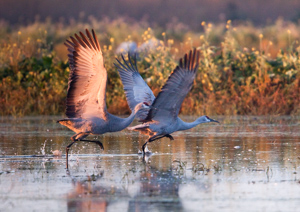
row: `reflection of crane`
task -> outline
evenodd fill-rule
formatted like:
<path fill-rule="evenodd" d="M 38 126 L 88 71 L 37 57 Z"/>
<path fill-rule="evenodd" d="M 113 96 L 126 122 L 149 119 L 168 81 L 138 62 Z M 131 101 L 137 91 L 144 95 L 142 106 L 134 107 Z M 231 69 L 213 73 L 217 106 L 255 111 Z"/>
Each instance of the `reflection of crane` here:
<path fill-rule="evenodd" d="M 145 163 L 144 168 L 139 170 L 139 175 L 137 179 L 134 179 L 135 182 L 139 182 L 140 187 L 134 197 L 130 199 L 129 203 L 129 207 L 128 211 L 183 211 L 183 207 L 179 193 L 179 188 L 183 178 L 177 176 L 173 169 L 171 165 L 169 166 L 168 162 L 168 158 L 163 158 L 164 163 L 158 163 L 151 161 L 151 164 Z"/>
<path fill-rule="evenodd" d="M 171 165 L 167 163 L 172 161 L 165 158 L 162 168 L 160 163 L 154 163 L 154 165 L 143 163 L 139 163 L 125 167 L 126 172 L 120 183 L 120 175 L 124 170 L 119 166 L 120 159 L 116 160 L 111 160 L 109 167 L 102 167 L 106 170 L 111 170 L 106 174 L 103 170 L 86 178 L 87 172 L 82 173 L 83 175 L 77 172 L 76 177 L 72 176 L 70 172 L 66 172 L 72 179 L 73 189 L 70 190 L 66 196 L 68 211 L 135 211 L 183 211 L 183 207 L 179 193 L 179 187 L 181 186 L 182 178 L 177 176 Z"/>
<path fill-rule="evenodd" d="M 66 114 L 67 118 L 57 121 L 77 133 L 71 137 L 72 142 L 66 148 L 66 164 L 68 170 L 68 152 L 70 147 L 77 141 L 93 142 L 99 145 L 103 150 L 103 146 L 100 141 L 92 140 L 83 140 L 90 134 L 103 134 L 107 132 L 114 132 L 122 130 L 131 124 L 137 111 L 143 106 L 143 103 L 136 104 L 132 111 L 131 115 L 127 118 L 119 118 L 107 112 L 105 97 L 106 90 L 107 72 L 104 66 L 102 52 L 99 43 L 93 30 L 92 29 L 92 34 L 86 29 L 86 36 L 80 32 L 80 37 L 75 33 L 75 38 L 71 36 L 71 41 L 67 40 L 65 44 L 68 48 L 69 53 L 68 56 L 70 68 L 66 106 Z"/>
<path fill-rule="evenodd" d="M 142 110 L 137 113 L 137 117 L 144 123 L 130 128 L 128 129 L 138 131 L 149 136 L 149 138 L 142 147 L 144 155 L 147 143 L 165 137 L 167 137 L 173 140 L 173 138 L 170 134 L 176 131 L 191 129 L 201 123 L 218 122 L 218 121 L 211 119 L 207 116 L 202 116 L 191 123 L 187 123 L 181 120 L 178 115 L 181 105 L 185 97 L 191 88 L 199 65 L 199 51 L 194 50 L 189 52 L 189 55 L 185 54 L 184 59 L 180 59 L 180 63 L 172 73 L 156 98 L 153 94 L 151 90 L 138 72 L 136 64 L 136 57 L 134 57 L 134 64 L 131 60 L 130 54 L 128 54 L 128 62 L 122 57 L 124 64 L 117 60 L 119 64 L 115 64 L 118 69 L 124 88 L 129 106 L 132 110 L 139 102 L 146 102 L 150 105 L 149 110 L 143 113 Z"/>

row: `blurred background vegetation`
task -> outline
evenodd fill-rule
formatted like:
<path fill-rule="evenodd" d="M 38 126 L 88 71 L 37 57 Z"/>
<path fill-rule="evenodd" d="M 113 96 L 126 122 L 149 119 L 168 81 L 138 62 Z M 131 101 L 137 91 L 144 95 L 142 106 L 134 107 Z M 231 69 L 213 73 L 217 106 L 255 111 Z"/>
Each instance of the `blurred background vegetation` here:
<path fill-rule="evenodd" d="M 80 1 L 82 0 L 50 1 L 32 0 L 22 1 L 14 0 L 8 1 L 0 0 L 0 115 L 11 115 L 64 114 L 66 91 L 69 71 L 67 59 L 67 50 L 63 43 L 69 36 L 86 29 L 95 29 L 104 54 L 106 68 L 108 72 L 107 103 L 109 111 L 116 114 L 124 114 L 129 112 L 121 82 L 116 69 L 113 64 L 119 55 L 115 50 L 123 42 L 135 42 L 140 46 L 154 39 L 158 40 L 157 45 L 149 50 L 141 53 L 138 62 L 139 71 L 156 95 L 177 63 L 179 58 L 194 47 L 201 49 L 201 64 L 192 90 L 184 101 L 181 112 L 185 114 L 228 115 L 300 115 L 300 72 L 299 47 L 300 28 L 298 24 L 300 3 L 296 1 L 269 0 L 261 1 L 208 0 L 168 1 L 158 0 L 146 1 L 127 0 L 123 1 L 115 0 L 104 2 L 93 0 Z"/>
<path fill-rule="evenodd" d="M 68 22 L 71 20 L 89 21 L 90 14 L 98 20 L 104 18 L 114 19 L 118 17 L 126 17 L 133 20 L 145 21 L 152 25 L 165 27 L 174 22 L 180 22 L 188 26 L 193 30 L 201 30 L 201 21 L 218 22 L 224 22 L 228 20 L 236 20 L 241 21 L 249 20 L 256 25 L 266 24 L 276 20 L 281 17 L 286 20 L 297 21 L 300 17 L 300 4 L 299 0 L 208 0 L 145 0 L 141 1 L 137 0 L 112 0 L 108 1 L 90 0 L 52 0 L 48 1 L 40 0 L 0 0 L 0 13 L 2 18 L 8 21 L 12 24 L 20 23 L 25 24 L 31 23 L 36 20 L 43 21 L 50 19 L 54 22 Z"/>

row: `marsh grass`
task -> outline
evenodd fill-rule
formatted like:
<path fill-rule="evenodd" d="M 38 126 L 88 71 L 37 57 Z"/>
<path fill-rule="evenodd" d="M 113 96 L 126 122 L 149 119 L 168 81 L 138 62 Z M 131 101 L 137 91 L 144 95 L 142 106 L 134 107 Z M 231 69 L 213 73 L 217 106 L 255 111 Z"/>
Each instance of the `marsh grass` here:
<path fill-rule="evenodd" d="M 115 57 L 121 57 L 115 54 L 115 50 L 122 41 L 134 41 L 139 45 L 153 38 L 159 39 L 160 43 L 156 48 L 140 54 L 137 65 L 141 74 L 156 95 L 178 63 L 178 59 L 192 48 L 198 48 L 201 52 L 201 62 L 192 90 L 187 96 L 183 103 L 181 111 L 184 114 L 229 115 L 269 115 L 300 114 L 300 72 L 299 48 L 300 27 L 293 23 L 280 20 L 273 24 L 262 28 L 257 28 L 248 23 L 234 25 L 229 21 L 223 24 L 214 24 L 202 22 L 203 32 L 190 32 L 188 27 L 181 24 L 171 25 L 166 30 L 149 28 L 146 22 L 128 23 L 122 19 L 98 21 L 91 17 L 89 23 L 72 23 L 68 25 L 63 23 L 37 22 L 27 26 L 11 27 L 1 21 L 0 40 L 0 91 L 1 97 L 0 102 L 1 115 L 10 115 L 63 114 L 69 71 L 66 47 L 62 44 L 69 36 L 86 28 L 95 29 L 101 44 L 108 73 L 107 96 L 107 105 L 110 112 L 117 114 L 125 114 L 130 112 L 128 107 L 120 79 L 114 65 Z"/>

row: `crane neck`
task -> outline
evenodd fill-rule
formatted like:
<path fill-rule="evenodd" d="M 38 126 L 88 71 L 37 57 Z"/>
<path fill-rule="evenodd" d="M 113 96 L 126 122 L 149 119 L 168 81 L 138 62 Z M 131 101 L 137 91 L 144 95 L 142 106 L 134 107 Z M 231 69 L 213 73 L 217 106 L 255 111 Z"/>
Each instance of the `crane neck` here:
<path fill-rule="evenodd" d="M 111 115 L 110 124 L 110 132 L 113 132 L 120 131 L 126 128 L 132 123 L 134 119 L 136 114 L 140 108 L 142 106 L 137 106 L 131 113 L 127 118 L 120 118 L 113 115 Z"/>
<path fill-rule="evenodd" d="M 133 110 L 130 115 L 126 118 L 123 118 L 122 122 L 123 128 L 124 129 L 130 125 L 133 121 L 135 117 L 136 113 L 134 110 Z"/>
<path fill-rule="evenodd" d="M 185 122 L 179 118 L 178 117 L 179 121 L 179 129 L 180 131 L 185 130 L 187 130 L 192 128 L 202 123 L 206 123 L 205 118 L 204 120 L 204 116 L 202 116 L 200 117 L 193 122 Z"/>
<path fill-rule="evenodd" d="M 182 121 L 179 127 L 179 131 L 187 130 L 192 128 L 198 125 L 197 120 L 196 121 L 188 123 L 189 122 L 186 122 Z"/>

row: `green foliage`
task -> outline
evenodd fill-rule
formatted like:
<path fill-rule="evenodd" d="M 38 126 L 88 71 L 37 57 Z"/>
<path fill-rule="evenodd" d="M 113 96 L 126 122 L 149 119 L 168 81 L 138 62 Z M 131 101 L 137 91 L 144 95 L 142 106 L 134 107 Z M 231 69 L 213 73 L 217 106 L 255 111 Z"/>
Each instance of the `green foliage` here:
<path fill-rule="evenodd" d="M 53 56 L 44 56 L 40 58 L 30 57 L 32 58 L 25 58 L 19 62 L 18 67 L 19 71 L 15 73 L 12 67 L 5 68 L 3 72 L 1 72 L 2 83 L 0 89 L 2 101 L 1 108 L 2 113 L 8 115 L 43 114 L 56 114 L 61 112 L 64 108 L 64 102 L 67 86 L 66 76 L 68 75 L 68 64 L 62 61 L 56 62 L 53 61 Z"/>
<path fill-rule="evenodd" d="M 256 115 L 279 114 L 300 114 L 300 65 L 299 54 L 300 48 L 297 40 L 300 34 L 300 28 L 291 23 L 283 24 L 280 20 L 273 25 L 262 28 L 256 28 L 249 24 L 232 26 L 230 21 L 225 24 L 214 25 L 202 23 L 204 31 L 200 33 L 196 32 L 176 30 L 180 26 L 173 26 L 164 32 L 159 29 L 154 30 L 146 27 L 146 23 L 129 24 L 119 19 L 111 21 L 106 20 L 101 22 L 92 19 L 90 24 L 80 23 L 69 26 L 49 22 L 43 23 L 35 23 L 26 27 L 11 29 L 7 26 L 2 27 L 0 42 L 0 103 L 1 115 L 60 114 L 64 112 L 69 70 L 67 60 L 67 51 L 63 43 L 69 36 L 76 32 L 94 28 L 98 36 L 102 48 L 106 68 L 108 72 L 107 97 L 107 104 L 110 112 L 117 114 L 123 114 L 129 112 L 121 81 L 114 65 L 116 55 L 114 51 L 122 41 L 134 41 L 139 45 L 153 38 L 160 39 L 159 44 L 153 49 L 139 55 L 138 65 L 139 71 L 156 95 L 178 63 L 178 59 L 194 47 L 201 51 L 201 60 L 198 73 L 192 90 L 184 100 L 181 112 L 185 114 L 213 114 L 228 115 L 243 114 Z"/>

